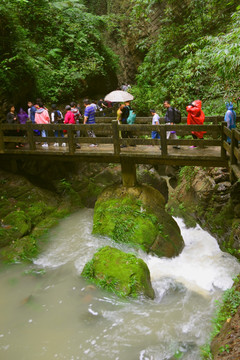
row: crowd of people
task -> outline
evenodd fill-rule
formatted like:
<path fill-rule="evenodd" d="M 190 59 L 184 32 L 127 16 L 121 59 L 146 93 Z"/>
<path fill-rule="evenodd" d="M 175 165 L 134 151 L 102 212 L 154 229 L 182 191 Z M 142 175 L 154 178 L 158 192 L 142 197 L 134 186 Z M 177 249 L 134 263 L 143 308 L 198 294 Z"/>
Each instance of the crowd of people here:
<path fill-rule="evenodd" d="M 92 102 L 88 99 L 84 99 L 83 103 L 84 107 L 83 115 L 81 111 L 80 105 L 73 102 L 65 107 L 65 116 L 56 104 L 52 104 L 50 112 L 44 105 L 41 99 L 37 99 L 35 103 L 28 101 L 28 112 L 25 112 L 21 107 L 18 113 L 15 110 L 15 106 L 12 105 L 6 117 L 6 122 L 9 124 L 26 124 L 27 121 L 30 121 L 34 124 L 79 124 L 80 122 L 84 124 L 95 124 L 95 113 L 99 108 L 96 102 Z M 61 142 L 59 138 L 64 138 L 64 130 L 54 130 L 54 135 L 56 140 L 53 146 L 57 147 L 59 146 L 66 147 L 66 143 L 62 140 Z M 17 130 L 8 130 L 6 135 L 13 136 L 22 136 L 22 133 Z M 38 130 L 34 130 L 34 132 L 44 138 L 48 137 L 47 131 L 43 129 L 41 132 Z M 93 131 L 89 130 L 87 135 L 90 137 L 96 137 Z M 46 148 L 48 147 L 48 143 L 44 142 L 41 146 Z M 25 145 L 17 143 L 14 146 L 18 148 Z M 76 131 L 76 136 L 80 138 L 80 131 Z M 76 148 L 80 148 L 80 144 L 76 144 Z M 95 144 L 90 144 L 90 146 L 98 146 Z M 107 106 L 105 102 L 104 106 Z"/>
<path fill-rule="evenodd" d="M 30 100 L 28 103 L 28 111 L 26 112 L 20 107 L 18 114 L 15 110 L 15 106 L 11 106 L 6 118 L 6 122 L 10 124 L 24 124 L 28 121 L 37 124 L 77 124 L 81 123 L 86 124 L 95 124 L 95 117 L 96 111 L 104 111 L 104 109 L 112 107 L 113 103 L 108 102 L 101 99 L 97 102 L 85 98 L 83 102 L 84 108 L 83 114 L 79 104 L 72 102 L 65 107 L 65 114 L 62 113 L 56 104 L 52 104 L 50 112 L 44 105 L 40 98 L 33 104 Z M 206 116 L 202 110 L 202 104 L 201 100 L 196 100 L 185 107 L 188 114 L 187 119 L 187 124 L 192 125 L 203 125 Z M 118 104 L 117 115 L 117 119 L 120 124 L 130 124 L 135 122 L 136 113 L 134 116 L 134 120 L 130 123 L 130 114 L 132 117 L 133 110 L 129 100 L 124 103 Z M 165 100 L 163 105 L 166 110 L 165 119 L 165 124 L 178 124 L 181 120 L 181 114 L 179 122 L 179 111 L 171 105 L 170 100 Z M 236 128 L 236 113 L 233 109 L 233 103 L 226 103 L 227 110 L 224 119 L 229 129 Z M 53 146 L 57 147 L 59 146 L 66 147 L 64 140 L 64 130 L 54 130 L 54 135 L 56 139 Z M 157 113 L 155 109 L 149 109 L 152 116 L 152 125 L 159 125 L 159 121 L 160 117 Z M 203 139 L 205 131 L 191 131 L 193 139 Z M 175 131 L 167 131 L 166 139 L 179 139 Z M 132 131 L 122 131 L 120 135 L 123 138 L 133 138 Z M 46 138 L 48 135 L 46 130 L 33 130 L 36 134 Z M 21 136 L 18 130 L 9 130 L 6 135 L 13 136 Z M 151 135 L 152 139 L 160 139 L 160 135 L 158 131 L 152 131 Z M 93 130 L 87 130 L 88 137 L 95 138 L 96 136 Z M 15 143 L 16 148 L 24 146 L 22 143 Z M 42 147 L 48 148 L 48 142 L 43 142 Z M 75 136 L 80 137 L 80 132 L 78 129 Z M 180 146 L 174 144 L 173 148 L 180 149 Z M 92 148 L 98 145 L 94 143 L 90 145 Z M 81 145 L 77 143 L 76 148 L 80 149 Z M 230 143 L 231 139 L 227 137 L 227 141 Z M 122 147 L 128 146 L 123 142 Z M 190 148 L 197 148 L 193 144 Z M 135 146 L 133 143 L 129 146 Z"/>
<path fill-rule="evenodd" d="M 202 100 L 195 100 L 186 106 L 186 110 L 188 114 L 187 117 L 187 125 L 204 125 L 205 115 L 202 109 Z M 178 124 L 176 113 L 178 110 L 171 106 L 170 100 L 165 100 L 163 105 L 165 109 L 166 107 L 165 122 L 167 124 L 172 124 L 170 125 Z M 233 105 L 232 102 L 227 102 L 226 105 L 227 110 L 225 114 L 224 120 L 227 124 L 227 126 L 230 130 L 236 127 L 236 113 L 233 109 Z M 152 116 L 152 125 L 159 125 L 160 116 L 156 113 L 155 109 L 150 109 Z M 197 139 L 203 139 L 204 135 L 207 131 L 192 131 L 191 133 L 194 140 Z M 168 131 L 166 135 L 166 139 L 178 139 L 176 131 Z M 160 139 L 160 134 L 156 131 L 152 131 L 152 139 Z M 173 148 L 180 149 L 180 146 L 174 144 Z M 227 136 L 227 142 L 230 143 L 231 139 Z M 191 145 L 190 148 L 196 148 L 196 145 Z"/>

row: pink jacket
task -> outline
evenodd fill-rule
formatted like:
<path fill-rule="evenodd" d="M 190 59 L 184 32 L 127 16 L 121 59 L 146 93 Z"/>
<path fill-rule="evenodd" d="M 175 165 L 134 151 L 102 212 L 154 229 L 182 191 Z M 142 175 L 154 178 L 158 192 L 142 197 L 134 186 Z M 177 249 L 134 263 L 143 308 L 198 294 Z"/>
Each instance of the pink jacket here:
<path fill-rule="evenodd" d="M 74 114 L 73 113 L 70 109 L 65 115 L 64 122 L 64 124 L 75 124 Z"/>
<path fill-rule="evenodd" d="M 35 123 L 40 124 L 46 124 L 50 123 L 50 119 L 47 109 L 43 108 L 39 108 L 39 110 L 38 108 L 35 114 Z"/>

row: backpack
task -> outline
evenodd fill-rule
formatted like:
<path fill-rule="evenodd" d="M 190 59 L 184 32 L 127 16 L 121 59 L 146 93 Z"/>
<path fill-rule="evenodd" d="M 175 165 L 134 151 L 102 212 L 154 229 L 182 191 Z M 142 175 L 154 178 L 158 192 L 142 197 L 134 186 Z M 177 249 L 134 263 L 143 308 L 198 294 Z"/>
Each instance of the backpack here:
<path fill-rule="evenodd" d="M 181 114 L 180 110 L 176 109 L 178 108 L 173 108 L 174 123 L 177 124 L 181 123 Z"/>
<path fill-rule="evenodd" d="M 135 114 L 134 110 L 130 109 L 129 111 L 129 115 L 126 121 L 127 121 L 127 124 L 134 124 L 136 118 L 136 114 Z"/>
<path fill-rule="evenodd" d="M 56 110 L 55 113 L 54 119 L 55 117 L 55 122 L 59 123 L 63 122 L 63 116 L 60 110 Z"/>

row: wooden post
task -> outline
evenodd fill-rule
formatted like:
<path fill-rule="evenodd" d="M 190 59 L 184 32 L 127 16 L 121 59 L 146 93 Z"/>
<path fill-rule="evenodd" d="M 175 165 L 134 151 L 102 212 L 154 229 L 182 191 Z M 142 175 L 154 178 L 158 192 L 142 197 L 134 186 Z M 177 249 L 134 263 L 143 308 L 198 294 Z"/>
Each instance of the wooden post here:
<path fill-rule="evenodd" d="M 4 133 L 2 127 L 0 127 L 0 153 L 4 153 Z"/>
<path fill-rule="evenodd" d="M 238 142 L 235 137 L 235 129 L 232 129 L 231 132 L 231 140 L 230 157 L 230 182 L 233 183 L 236 181 L 236 177 L 233 170 L 233 166 L 237 164 L 237 158 L 235 156 L 234 151 L 235 147 L 238 147 Z"/>
<path fill-rule="evenodd" d="M 166 128 L 165 126 L 167 125 L 161 125 L 160 128 L 160 135 L 161 145 L 162 155 L 167 155 L 168 151 L 167 153 L 167 147 L 166 132 Z"/>
<path fill-rule="evenodd" d="M 67 129 L 68 144 L 69 146 L 69 154 L 72 155 L 75 153 L 75 147 L 74 140 L 73 135 L 74 137 L 74 132 L 71 125 L 69 125 Z"/>
<path fill-rule="evenodd" d="M 115 155 L 119 155 L 120 153 L 120 148 L 119 137 L 118 122 L 117 120 L 113 120 L 112 123 L 113 139 L 114 149 L 114 153 Z"/>
<path fill-rule="evenodd" d="M 130 161 L 127 159 L 121 161 L 121 162 L 122 182 L 124 187 L 133 187 L 137 184 L 136 175 L 136 165 L 134 162 Z"/>
<path fill-rule="evenodd" d="M 32 122 L 28 122 L 26 123 L 27 127 L 27 135 L 30 148 L 30 150 L 36 150 L 36 145 L 34 141 L 34 134 L 32 126 Z"/>
<path fill-rule="evenodd" d="M 227 124 L 226 122 L 222 122 L 221 127 L 221 158 L 226 159 L 226 151 L 223 145 L 225 140 L 226 141 L 227 141 L 227 137 L 224 132 L 224 127 L 228 125 Z"/>
<path fill-rule="evenodd" d="M 235 147 L 238 147 L 238 143 L 235 137 L 235 129 L 232 129 L 231 132 L 231 146 L 230 161 L 231 165 L 237 164 L 237 160 L 235 156 L 234 151 Z"/>

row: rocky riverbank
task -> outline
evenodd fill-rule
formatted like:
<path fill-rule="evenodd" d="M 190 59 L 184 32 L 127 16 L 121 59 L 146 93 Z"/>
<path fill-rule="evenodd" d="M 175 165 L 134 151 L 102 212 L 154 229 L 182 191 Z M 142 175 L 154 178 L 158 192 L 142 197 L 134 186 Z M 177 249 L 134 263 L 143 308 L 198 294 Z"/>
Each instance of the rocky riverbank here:
<path fill-rule="evenodd" d="M 53 162 L 47 161 L 20 161 L 16 163 L 6 162 L 2 162 L 0 173 L 1 194 L 0 209 L 0 253 L 2 258 L 6 261 L 14 262 L 15 261 L 30 260 L 37 255 L 43 245 L 44 233 L 63 217 L 73 212 L 82 207 L 88 207 L 93 208 L 98 197 L 106 187 L 121 184 L 121 170 L 120 165 L 112 165 L 98 164 Z M 150 167 L 144 167 L 140 166 L 138 170 L 138 176 L 141 182 L 147 183 L 159 190 L 161 188 L 166 202 L 168 198 L 168 191 L 166 181 L 160 177 L 158 173 Z"/>
<path fill-rule="evenodd" d="M 81 207 L 93 207 L 98 197 L 106 187 L 113 185 L 121 185 L 120 165 L 86 164 L 88 163 L 75 164 L 50 162 L 20 161 L 16 167 L 4 162 L 0 171 L 1 196 L 0 211 L 1 219 L 0 236 L 1 257 L 8 261 L 14 261 L 31 260 L 41 249 L 44 244 L 44 233 L 61 218 Z M 240 250 L 240 183 L 230 184 L 228 170 L 215 168 L 203 169 L 196 167 L 185 167 L 178 173 L 168 171 L 171 178 L 169 183 L 174 185 L 169 194 L 166 180 L 160 176 L 160 172 L 150 166 L 139 166 L 137 173 L 138 181 L 152 186 L 156 189 L 160 190 L 166 201 L 168 210 L 172 215 L 184 217 L 187 226 L 194 226 L 196 222 L 215 236 L 222 250 L 227 251 L 239 258 Z M 236 360 L 238 355 L 240 330 L 237 324 L 240 316 L 240 309 L 235 301 L 237 313 L 229 317 L 218 337 L 217 344 L 212 347 L 214 354 L 214 359 Z M 174 179 L 175 175 L 178 180 Z"/>
<path fill-rule="evenodd" d="M 224 168 L 212 168 L 204 169 L 197 167 L 185 167 L 180 170 L 178 177 L 178 185 L 171 192 L 168 207 L 169 211 L 174 215 L 183 217 L 187 226 L 193 226 L 197 222 L 205 229 L 209 231 L 218 241 L 219 245 L 222 250 L 230 253 L 240 259 L 240 181 L 233 184 L 230 183 L 228 170 Z M 213 331 L 213 337 L 211 347 L 205 347 L 203 358 L 207 360 L 211 359 L 218 360 L 222 359 L 227 360 L 235 360 L 240 359 L 239 343 L 240 333 L 239 321 L 240 317 L 240 295 L 239 278 L 231 290 L 224 293 L 222 304 L 219 304 L 219 309 L 217 317 L 214 321 L 218 329 Z"/>

